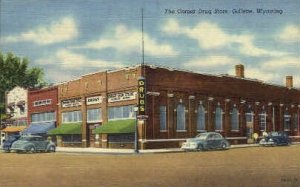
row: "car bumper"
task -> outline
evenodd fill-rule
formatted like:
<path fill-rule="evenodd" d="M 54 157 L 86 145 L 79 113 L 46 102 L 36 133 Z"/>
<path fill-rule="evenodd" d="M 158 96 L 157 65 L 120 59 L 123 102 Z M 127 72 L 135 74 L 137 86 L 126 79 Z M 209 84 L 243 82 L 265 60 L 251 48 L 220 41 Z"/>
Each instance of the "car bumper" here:
<path fill-rule="evenodd" d="M 186 150 L 196 150 L 197 148 L 197 144 L 184 143 L 181 147 L 181 149 Z"/>
<path fill-rule="evenodd" d="M 276 145 L 275 142 L 260 142 L 259 144 L 263 146 L 271 146 Z"/>
<path fill-rule="evenodd" d="M 26 151 L 26 148 L 24 147 L 11 147 L 10 150 L 13 151 Z"/>

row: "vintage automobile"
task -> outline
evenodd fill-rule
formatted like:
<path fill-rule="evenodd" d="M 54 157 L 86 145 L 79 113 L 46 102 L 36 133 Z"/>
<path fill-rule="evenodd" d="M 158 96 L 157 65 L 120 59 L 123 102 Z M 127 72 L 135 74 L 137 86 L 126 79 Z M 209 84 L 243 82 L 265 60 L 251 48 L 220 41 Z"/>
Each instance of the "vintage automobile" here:
<path fill-rule="evenodd" d="M 220 134 L 215 132 L 205 132 L 207 133 L 202 133 L 198 134 L 195 138 L 190 138 L 188 139 L 182 144 L 181 149 L 186 150 L 184 151 L 195 150 L 199 150 L 199 151 L 211 149 L 228 149 L 230 146 L 229 142 Z"/>
<path fill-rule="evenodd" d="M 259 143 L 262 146 L 271 146 L 284 145 L 288 145 L 292 142 L 291 141 L 287 133 L 288 132 L 278 131 L 279 132 L 274 131 L 272 132 L 270 132 L 265 135 L 264 138 L 261 139 Z"/>
<path fill-rule="evenodd" d="M 12 152 L 13 150 L 17 152 L 29 152 L 33 153 L 38 151 L 51 152 L 55 152 L 56 148 L 55 144 L 50 140 L 48 140 L 41 136 L 33 135 L 29 135 L 31 136 L 22 136 L 19 140 L 14 142 L 11 147 Z"/>
<path fill-rule="evenodd" d="M 19 135 L 12 135 L 8 137 L 7 140 L 4 141 L 3 146 L 4 147 L 2 147 L 5 152 L 10 152 L 11 147 L 13 143 L 14 142 L 18 140 L 21 136 Z"/>

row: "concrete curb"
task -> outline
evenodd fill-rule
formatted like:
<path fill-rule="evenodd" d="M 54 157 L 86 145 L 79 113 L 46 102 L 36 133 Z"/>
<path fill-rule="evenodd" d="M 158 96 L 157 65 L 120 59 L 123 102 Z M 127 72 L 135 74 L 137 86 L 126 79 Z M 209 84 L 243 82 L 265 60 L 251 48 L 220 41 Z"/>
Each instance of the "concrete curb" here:
<path fill-rule="evenodd" d="M 105 154 L 135 154 L 134 150 L 132 149 L 114 149 L 94 148 L 75 148 L 61 147 L 57 147 L 56 150 L 56 152 L 68 153 L 86 153 Z M 139 150 L 139 153 L 143 154 L 156 153 L 172 153 L 185 152 L 179 148 L 170 148 L 168 149 L 155 149 L 143 150 Z M 255 147 L 259 147 L 259 144 L 243 144 L 241 145 L 231 145 L 229 149 L 242 148 Z"/>

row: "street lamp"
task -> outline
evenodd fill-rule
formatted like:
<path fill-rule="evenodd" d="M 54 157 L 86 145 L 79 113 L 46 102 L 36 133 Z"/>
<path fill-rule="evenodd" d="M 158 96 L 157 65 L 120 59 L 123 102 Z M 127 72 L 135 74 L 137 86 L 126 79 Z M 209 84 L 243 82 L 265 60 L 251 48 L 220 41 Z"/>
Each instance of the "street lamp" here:
<path fill-rule="evenodd" d="M 135 153 L 139 153 L 138 144 L 138 121 L 137 123 L 138 119 L 137 117 L 138 111 L 138 107 L 136 106 L 135 105 L 134 110 L 136 115 L 135 118 L 135 138 L 134 147 L 134 151 Z"/>

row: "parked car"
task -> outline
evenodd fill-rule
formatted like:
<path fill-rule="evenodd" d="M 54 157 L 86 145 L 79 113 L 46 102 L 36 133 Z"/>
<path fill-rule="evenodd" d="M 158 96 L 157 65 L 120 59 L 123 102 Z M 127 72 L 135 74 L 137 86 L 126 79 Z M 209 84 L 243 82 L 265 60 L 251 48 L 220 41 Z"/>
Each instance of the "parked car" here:
<path fill-rule="evenodd" d="M 181 149 L 186 150 L 184 151 L 193 150 L 199 150 L 218 149 L 228 149 L 230 146 L 229 142 L 220 134 L 215 132 L 205 132 L 207 133 L 202 133 L 198 134 L 195 138 L 191 138 L 187 139 L 185 143 L 182 144 Z"/>
<path fill-rule="evenodd" d="M 50 152 L 55 152 L 56 148 L 55 144 L 50 140 L 45 139 L 44 137 L 35 135 L 30 135 L 32 136 L 23 136 L 18 140 L 13 143 L 11 147 L 11 150 L 13 150 L 17 152 L 35 152 L 39 151 Z"/>
<path fill-rule="evenodd" d="M 289 137 L 287 132 L 279 131 L 278 132 L 274 131 L 266 134 L 263 139 L 260 140 L 259 144 L 263 146 L 271 146 L 284 145 L 288 145 L 292 142 L 291 141 Z"/>
<path fill-rule="evenodd" d="M 4 147 L 2 147 L 5 152 L 10 152 L 11 147 L 13 143 L 14 142 L 18 140 L 21 136 L 19 135 L 12 135 L 8 137 L 7 140 L 4 141 L 3 146 Z"/>

